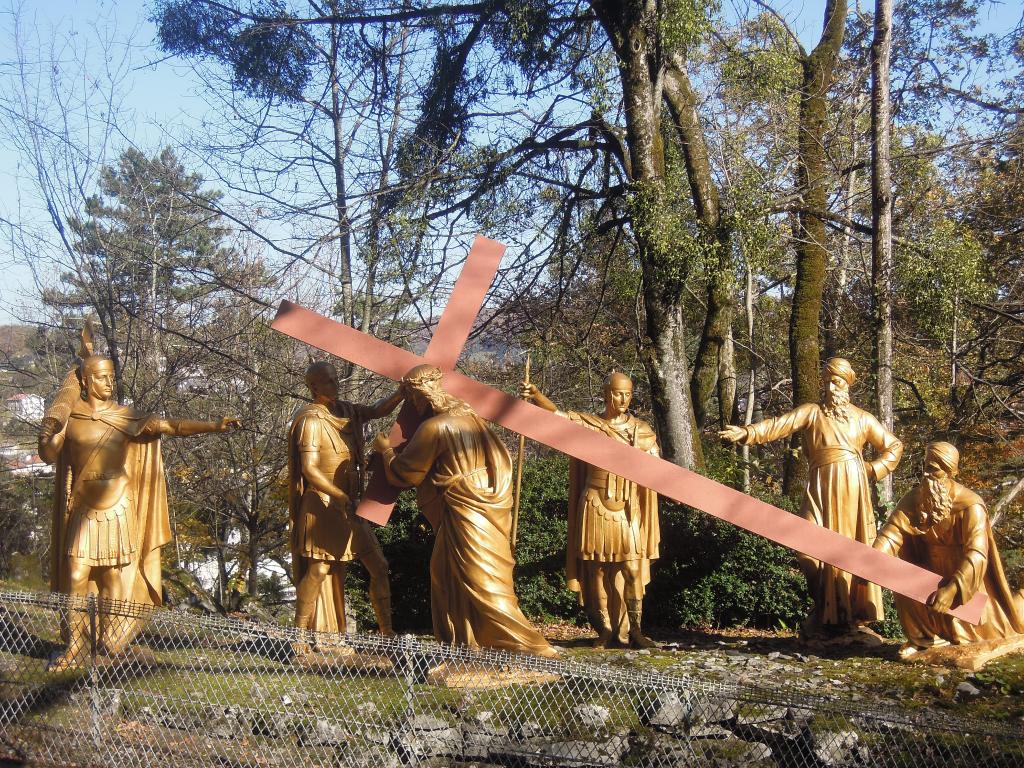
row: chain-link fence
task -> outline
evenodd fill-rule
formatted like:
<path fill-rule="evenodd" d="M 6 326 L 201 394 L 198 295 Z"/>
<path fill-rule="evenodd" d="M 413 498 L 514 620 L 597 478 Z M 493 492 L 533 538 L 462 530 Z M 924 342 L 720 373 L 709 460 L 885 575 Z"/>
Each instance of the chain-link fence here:
<path fill-rule="evenodd" d="M 599 665 L 442 646 L 407 636 L 387 638 L 376 635 L 301 635 L 292 628 L 58 595 L 0 592 L 0 760 L 59 766 L 250 766 L 390 768 L 394 766 L 939 766 L 1024 766 L 1024 747 L 1019 730 L 927 712 L 879 711 L 849 702 L 787 691 L 711 683 L 690 678 L 622 670 Z"/>

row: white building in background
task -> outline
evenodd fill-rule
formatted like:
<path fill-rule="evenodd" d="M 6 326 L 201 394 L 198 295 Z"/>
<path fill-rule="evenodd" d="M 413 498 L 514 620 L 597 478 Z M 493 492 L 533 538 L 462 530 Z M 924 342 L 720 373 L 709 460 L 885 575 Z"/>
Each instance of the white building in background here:
<path fill-rule="evenodd" d="M 18 476 L 45 475 L 54 473 L 53 467 L 44 462 L 38 455 L 31 453 L 23 453 L 14 457 L 7 459 L 6 464 L 7 470 L 12 474 Z"/>
<path fill-rule="evenodd" d="M 6 398 L 7 410 L 15 417 L 22 420 L 33 422 L 41 421 L 45 412 L 45 402 L 43 397 L 37 394 L 19 393 Z"/>

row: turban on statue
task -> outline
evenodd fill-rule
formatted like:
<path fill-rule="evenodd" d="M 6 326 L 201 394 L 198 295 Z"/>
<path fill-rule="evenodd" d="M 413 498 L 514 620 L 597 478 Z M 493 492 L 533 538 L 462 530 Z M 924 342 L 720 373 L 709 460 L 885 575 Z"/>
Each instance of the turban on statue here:
<path fill-rule="evenodd" d="M 824 368 L 829 375 L 836 375 L 846 380 L 849 386 L 853 386 L 856 380 L 856 375 L 850 362 L 844 358 L 834 357 L 826 361 Z"/>
<path fill-rule="evenodd" d="M 946 442 L 933 442 L 927 445 L 926 452 L 926 457 L 930 455 L 942 466 L 945 471 L 951 475 L 956 475 L 958 471 L 959 455 L 957 448 L 950 443 Z"/>

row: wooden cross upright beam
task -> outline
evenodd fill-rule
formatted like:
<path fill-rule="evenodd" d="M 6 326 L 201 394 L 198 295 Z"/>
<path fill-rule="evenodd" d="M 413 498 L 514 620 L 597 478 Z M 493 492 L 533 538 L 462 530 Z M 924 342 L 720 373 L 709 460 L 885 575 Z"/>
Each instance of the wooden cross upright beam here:
<path fill-rule="evenodd" d="M 495 259 L 495 250 L 478 251 L 479 237 L 463 270 L 470 286 L 460 291 L 461 275 L 446 313 L 455 309 L 460 315 L 446 327 L 443 315 L 437 329 L 448 327 L 456 329 L 435 348 L 446 350 L 442 363 L 422 357 L 286 301 L 282 302 L 272 328 L 390 379 L 399 380 L 412 368 L 428 361 L 443 369 L 443 388 L 469 404 L 483 418 L 581 460 L 628 479 L 669 498 L 698 509 L 790 548 L 924 604 L 942 581 L 938 575 L 849 538 L 658 457 L 652 456 L 454 371 L 453 345 L 460 350 L 474 318 L 481 304 L 464 300 L 479 293 L 479 282 L 491 263 L 479 264 L 487 258 Z M 979 624 L 986 598 L 980 591 L 972 600 L 949 613 L 972 624 Z M 361 504 L 358 514 L 379 523 L 386 522 L 391 508 L 386 503 L 372 502 L 367 509 Z M 416 427 L 409 422 L 401 430 L 407 438 Z M 499 249 L 498 260 L 504 247 L 487 240 Z"/>

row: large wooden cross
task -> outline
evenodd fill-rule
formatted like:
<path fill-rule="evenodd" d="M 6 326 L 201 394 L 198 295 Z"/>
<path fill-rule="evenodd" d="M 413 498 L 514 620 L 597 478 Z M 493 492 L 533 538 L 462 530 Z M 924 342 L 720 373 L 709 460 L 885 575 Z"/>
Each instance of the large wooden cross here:
<path fill-rule="evenodd" d="M 794 550 L 923 603 L 942 583 L 938 575 L 851 539 L 660 458 L 648 454 L 456 372 L 454 367 L 497 268 L 505 246 L 478 236 L 427 349 L 422 357 L 284 300 L 271 327 L 283 333 L 388 378 L 399 381 L 412 367 L 429 361 L 444 371 L 443 387 L 469 404 L 481 417 L 583 461 L 629 479 L 660 494 L 703 511 Z M 382 472 L 375 472 L 357 514 L 379 524 L 386 523 L 398 491 L 388 486 Z M 391 435 L 397 450 L 414 432 L 419 420 L 410 405 L 405 403 Z M 966 604 L 951 610 L 953 615 L 973 624 L 979 624 L 986 598 L 980 591 Z"/>

